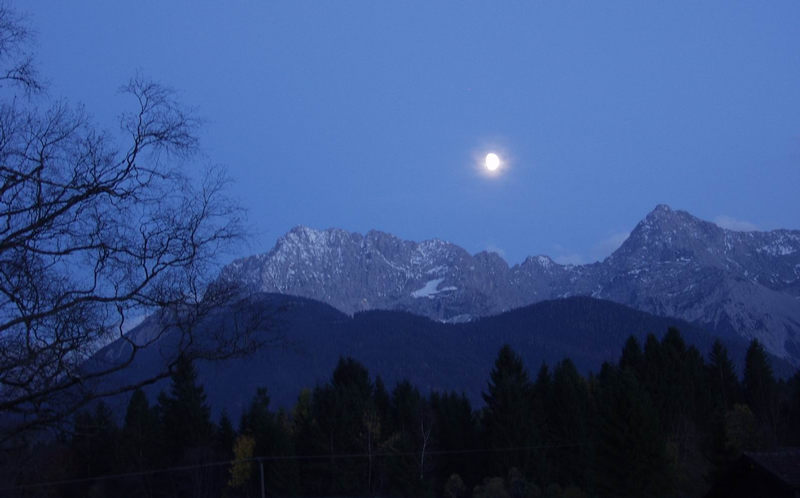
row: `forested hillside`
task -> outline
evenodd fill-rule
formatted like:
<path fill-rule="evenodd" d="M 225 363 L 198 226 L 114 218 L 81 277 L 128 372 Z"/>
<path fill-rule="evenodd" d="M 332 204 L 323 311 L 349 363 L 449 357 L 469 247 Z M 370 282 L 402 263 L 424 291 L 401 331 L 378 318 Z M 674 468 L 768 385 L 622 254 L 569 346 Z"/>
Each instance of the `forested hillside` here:
<path fill-rule="evenodd" d="M 353 357 L 340 358 L 328 381 L 303 391 L 289 410 L 271 407 L 268 385 L 258 391 L 237 421 L 224 414 L 215 420 L 191 361 L 181 361 L 168 388 L 152 401 L 140 390 L 131 395 L 123 423 L 118 424 L 105 403 L 75 417 L 73 426 L 56 441 L 19 453 L 16 466 L 6 466 L 3 494 L 13 496 L 258 496 L 262 480 L 270 496 L 555 496 L 700 496 L 742 451 L 800 444 L 800 372 L 787 381 L 776 380 L 763 347 L 754 340 L 745 353 L 743 378 L 737 377 L 728 350 L 717 341 L 707 358 L 685 343 L 679 331 L 671 328 L 661 339 L 649 334 L 642 345 L 634 336 L 628 339 L 617 363 L 604 363 L 598 373 L 582 376 L 570 358 L 529 373 L 519 355 L 509 345 L 500 348 L 482 394 L 485 405 L 477 410 L 461 392 L 434 392 L 426 396 L 408 380 L 388 386 Z"/>
<path fill-rule="evenodd" d="M 325 382 L 341 356 L 357 358 L 374 375 L 380 375 L 389 386 L 406 378 L 424 393 L 452 391 L 463 392 L 474 406 L 482 405 L 482 392 L 496 352 L 505 343 L 518 352 L 529 370 L 534 371 L 543 363 L 553 364 L 568 356 L 580 373 L 597 372 L 604 361 L 616 361 L 627 336 L 634 335 L 642 344 L 648 333 L 661 335 L 670 327 L 680 328 L 686 341 L 705 355 L 710 351 L 715 337 L 704 330 L 677 319 L 652 315 L 612 302 L 583 297 L 546 301 L 468 323 L 448 324 L 404 312 L 392 311 L 370 311 L 348 316 L 323 303 L 298 297 L 274 294 L 260 294 L 223 309 L 199 324 L 195 340 L 202 341 L 204 337 L 218 338 L 221 330 L 237 330 L 245 324 L 256 323 L 260 326 L 251 336 L 264 345 L 251 355 L 222 362 L 197 361 L 196 366 L 200 380 L 205 385 L 215 416 L 224 408 L 236 419 L 260 386 L 269 386 L 273 406 L 289 409 L 294 403 L 301 389 Z M 182 337 L 180 330 L 164 336 L 157 346 L 141 350 L 133 363 L 106 380 L 108 387 L 148 378 L 164 368 L 164 359 L 175 355 Z M 119 358 L 127 359 L 129 345 L 126 340 L 119 340 L 93 357 L 101 368 L 111 368 Z M 747 343 L 735 335 L 719 337 L 731 352 L 737 371 L 741 372 Z M 161 326 L 149 320 L 129 335 L 130 340 L 142 342 Z M 777 375 L 784 378 L 793 372 L 784 361 L 771 357 Z M 116 414 L 122 414 L 128 399 L 117 397 L 107 400 Z M 166 380 L 144 387 L 149 396 L 154 397 L 168 385 Z"/>

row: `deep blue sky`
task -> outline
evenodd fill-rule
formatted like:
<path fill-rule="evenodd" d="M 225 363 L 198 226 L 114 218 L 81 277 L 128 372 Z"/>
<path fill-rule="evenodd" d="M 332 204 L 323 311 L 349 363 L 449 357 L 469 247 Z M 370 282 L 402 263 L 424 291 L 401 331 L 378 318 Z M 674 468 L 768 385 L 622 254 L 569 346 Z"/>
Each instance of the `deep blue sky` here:
<path fill-rule="evenodd" d="M 124 108 L 116 89 L 137 71 L 171 86 L 207 120 L 201 136 L 204 151 L 212 161 L 225 164 L 236 181 L 232 192 L 249 210 L 255 237 L 241 254 L 267 251 L 280 235 L 298 223 L 322 229 L 333 226 L 361 232 L 375 228 L 414 240 L 439 237 L 474 251 L 494 248 L 514 264 L 530 254 L 548 254 L 561 261 L 585 262 L 606 256 L 627 232 L 659 202 L 705 217 L 765 229 L 800 226 L 800 1 L 745 2 L 465 2 L 139 1 L 135 2 L 36 0 L 11 4 L 27 13 L 38 34 L 38 58 L 52 94 L 83 102 L 99 123 L 113 129 L 113 118 Z M 495 179 L 479 174 L 475 158 L 491 150 L 500 151 L 508 167 Z"/>

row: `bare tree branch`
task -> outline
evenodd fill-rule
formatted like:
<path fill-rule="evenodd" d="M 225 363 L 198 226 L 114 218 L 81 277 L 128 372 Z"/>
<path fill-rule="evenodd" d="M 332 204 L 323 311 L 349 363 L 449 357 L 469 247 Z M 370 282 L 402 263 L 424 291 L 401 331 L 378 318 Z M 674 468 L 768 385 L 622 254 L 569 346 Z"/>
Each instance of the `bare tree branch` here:
<path fill-rule="evenodd" d="M 0 82 L 14 85 L 21 88 L 28 94 L 37 93 L 43 90 L 43 85 L 36 70 L 33 57 L 27 49 L 31 42 L 32 36 L 22 16 L 10 8 L 4 3 L 0 3 L 0 68 Z"/>
<path fill-rule="evenodd" d="M 177 102 L 173 91 L 138 75 L 120 90 L 131 99 L 132 109 L 121 116 L 122 138 L 99 131 L 82 109 L 60 101 L 41 109 L 30 99 L 0 99 L 0 417 L 11 414 L 17 432 L 57 421 L 96 398 L 136 388 L 169 375 L 174 358 L 165 358 L 165 369 L 148 378 L 110 388 L 100 381 L 130 365 L 142 348 L 151 347 L 168 338 L 175 346 L 174 353 L 209 359 L 225 358 L 251 350 L 255 343 L 251 335 L 253 325 L 233 324 L 231 329 L 197 336 L 197 325 L 237 295 L 237 289 L 209 284 L 219 252 L 243 237 L 243 211 L 226 195 L 227 179 L 219 168 L 177 167 L 195 157 L 199 121 Z M 0 4 L 0 82 L 29 94 L 42 89 L 27 50 L 31 35 L 15 12 Z M 132 317 L 153 315 L 158 319 L 146 336 L 127 336 L 121 325 Z M 125 347 L 111 363 L 86 362 L 100 347 L 118 338 Z"/>

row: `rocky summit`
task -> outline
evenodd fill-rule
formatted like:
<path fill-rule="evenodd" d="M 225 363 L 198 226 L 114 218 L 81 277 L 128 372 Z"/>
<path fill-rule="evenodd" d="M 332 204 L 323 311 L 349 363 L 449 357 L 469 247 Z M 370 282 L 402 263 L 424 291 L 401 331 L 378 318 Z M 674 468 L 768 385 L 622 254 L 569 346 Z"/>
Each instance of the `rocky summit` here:
<path fill-rule="evenodd" d="M 337 229 L 318 230 L 298 226 L 280 238 L 269 252 L 235 261 L 223 269 L 220 278 L 253 291 L 280 293 L 318 299 L 348 313 L 372 309 L 404 310 L 442 321 L 465 321 L 549 299 L 581 295 L 611 300 L 654 314 L 681 318 L 715 332 L 759 339 L 771 353 L 800 365 L 800 230 L 738 233 L 661 204 L 639 222 L 625 242 L 605 261 L 586 265 L 561 265 L 546 256 L 535 256 L 511 267 L 496 253 L 482 252 L 472 255 L 459 246 L 439 240 L 416 242 L 402 240 L 388 233 L 371 231 L 364 235 Z"/>

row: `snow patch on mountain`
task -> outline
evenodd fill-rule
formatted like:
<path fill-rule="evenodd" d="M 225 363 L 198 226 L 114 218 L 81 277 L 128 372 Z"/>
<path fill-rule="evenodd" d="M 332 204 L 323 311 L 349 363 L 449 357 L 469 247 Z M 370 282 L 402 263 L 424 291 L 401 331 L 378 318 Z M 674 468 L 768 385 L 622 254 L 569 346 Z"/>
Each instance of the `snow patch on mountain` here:
<path fill-rule="evenodd" d="M 290 294 L 321 300 L 347 313 L 370 309 L 401 309 L 443 321 L 458 321 L 466 317 L 481 317 L 555 297 L 587 295 L 614 301 L 648 312 L 678 317 L 706 326 L 718 333 L 732 333 L 761 339 L 773 354 L 800 360 L 800 231 L 743 232 L 730 230 L 662 204 L 649 213 L 607 259 L 592 264 L 561 265 L 546 256 L 529 257 L 522 263 L 510 267 L 497 253 L 483 252 L 471 255 L 459 246 L 437 239 L 416 243 L 374 230 L 364 235 L 337 229 L 319 230 L 298 226 L 282 237 L 268 253 L 238 260 L 224 268 L 220 278 L 252 290 Z"/>
<path fill-rule="evenodd" d="M 411 296 L 415 298 L 433 298 L 437 294 L 443 292 L 454 291 L 458 289 L 453 286 L 449 286 L 439 289 L 439 285 L 446 279 L 443 278 L 437 278 L 439 279 L 428 280 L 423 287 L 412 292 L 411 291 Z"/>

